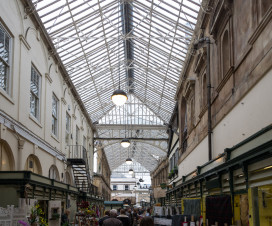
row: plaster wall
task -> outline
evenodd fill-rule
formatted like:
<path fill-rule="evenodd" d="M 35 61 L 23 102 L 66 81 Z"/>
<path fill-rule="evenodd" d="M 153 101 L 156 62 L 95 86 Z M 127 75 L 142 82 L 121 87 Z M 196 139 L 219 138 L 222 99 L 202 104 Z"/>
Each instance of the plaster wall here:
<path fill-rule="evenodd" d="M 84 145 L 88 152 L 90 169 L 93 169 L 93 162 L 91 158 L 93 154 L 93 132 L 91 126 L 79 106 L 79 104 L 76 100 L 58 68 L 58 64 L 49 53 L 47 44 L 40 35 L 39 30 L 28 15 L 25 14 L 24 7 L 21 1 L 17 0 L 0 1 L 1 14 L 0 19 L 2 24 L 12 37 L 12 53 L 10 93 L 6 93 L 4 90 L 0 89 L 0 112 L 19 123 L 20 127 L 31 132 L 41 139 L 52 149 L 52 152 L 57 151 L 68 157 L 68 150 L 65 140 L 66 111 L 71 117 L 71 132 L 72 136 L 69 136 L 69 145 L 75 145 L 75 136 L 76 126 L 80 127 L 79 138 L 79 145 L 83 145 L 83 136 L 87 137 Z M 48 170 L 52 164 L 56 165 L 60 174 L 64 172 L 66 168 L 64 162 L 59 160 L 56 156 L 50 153 L 38 146 L 32 141 L 20 136 L 20 139 L 26 140 L 21 151 L 22 155 L 18 156 L 18 135 L 11 129 L 9 129 L 4 139 L 11 148 L 15 163 L 15 170 L 23 170 L 25 165 L 25 161 L 30 154 L 34 154 L 40 159 L 42 170 L 42 176 L 48 176 Z M 31 68 L 32 64 L 41 75 L 40 104 L 40 113 L 38 119 L 30 114 L 30 90 Z M 58 131 L 57 136 L 52 134 L 52 96 L 54 93 L 58 99 Z"/>

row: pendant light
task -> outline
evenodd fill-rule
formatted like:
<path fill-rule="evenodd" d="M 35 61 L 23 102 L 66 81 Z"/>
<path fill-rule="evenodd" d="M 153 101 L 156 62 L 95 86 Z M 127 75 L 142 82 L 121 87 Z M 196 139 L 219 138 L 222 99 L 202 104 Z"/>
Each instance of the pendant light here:
<path fill-rule="evenodd" d="M 111 99 L 115 105 L 120 106 L 124 105 L 128 98 L 126 94 L 122 89 L 121 91 L 120 84 L 120 55 L 119 50 L 120 52 L 119 44 L 120 40 L 119 25 L 119 7 L 118 10 L 118 68 L 119 80 L 119 84 L 118 89 L 114 91 L 111 97 Z"/>
<path fill-rule="evenodd" d="M 129 174 L 133 174 L 134 170 L 133 172 L 133 169 L 129 169 Z"/>
<path fill-rule="evenodd" d="M 126 163 L 127 165 L 131 165 L 132 164 L 132 160 L 129 156 L 129 148 L 128 150 L 128 158 L 126 159 Z"/>
<path fill-rule="evenodd" d="M 131 165 L 132 163 L 132 159 L 131 158 L 127 158 L 126 160 L 126 164 Z"/>
<path fill-rule="evenodd" d="M 130 146 L 130 142 L 128 138 L 124 138 L 123 140 L 122 138 L 121 145 L 122 147 L 127 148 Z"/>

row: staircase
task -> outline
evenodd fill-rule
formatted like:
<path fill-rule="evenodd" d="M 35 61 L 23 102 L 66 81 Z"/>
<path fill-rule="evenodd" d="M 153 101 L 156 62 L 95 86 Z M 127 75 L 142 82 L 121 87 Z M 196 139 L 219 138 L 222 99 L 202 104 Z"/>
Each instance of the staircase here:
<path fill-rule="evenodd" d="M 68 148 L 69 148 L 69 152 L 67 160 L 68 164 L 72 166 L 74 177 L 75 183 L 77 188 L 82 191 L 90 194 L 94 194 L 94 190 L 93 187 L 94 187 L 91 182 L 91 179 L 89 171 L 89 167 L 86 149 L 81 145 L 69 145 Z"/>

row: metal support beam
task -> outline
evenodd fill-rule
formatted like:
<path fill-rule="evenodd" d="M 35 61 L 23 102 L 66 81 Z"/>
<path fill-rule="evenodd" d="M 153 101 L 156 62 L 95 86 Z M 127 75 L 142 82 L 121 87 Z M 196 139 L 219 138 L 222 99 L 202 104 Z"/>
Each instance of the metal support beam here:
<path fill-rule="evenodd" d="M 127 138 L 131 141 L 142 141 L 140 140 L 147 141 L 145 140 L 154 141 L 168 141 L 168 139 L 166 138 Z M 120 141 L 124 139 L 123 137 L 121 138 L 105 138 L 95 137 L 94 140 L 120 140 Z"/>
<path fill-rule="evenodd" d="M 165 131 L 167 130 L 167 126 L 165 125 L 160 126 L 158 125 L 129 125 L 129 129 L 132 130 L 165 130 Z M 124 130 L 124 125 L 116 124 L 112 125 L 104 124 L 98 124 L 94 126 L 97 130 L 101 129 L 114 130 Z"/>

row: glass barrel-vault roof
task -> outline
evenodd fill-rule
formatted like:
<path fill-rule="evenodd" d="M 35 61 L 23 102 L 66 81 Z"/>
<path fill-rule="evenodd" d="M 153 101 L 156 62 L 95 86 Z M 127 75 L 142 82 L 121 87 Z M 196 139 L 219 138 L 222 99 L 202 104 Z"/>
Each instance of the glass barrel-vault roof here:
<path fill-rule="evenodd" d="M 144 155 L 150 157 L 150 162 L 135 155 L 134 159 L 141 163 L 149 170 L 154 169 L 157 159 L 167 154 L 160 151 L 168 136 L 166 132 L 166 126 L 169 122 L 175 106 L 175 96 L 179 80 L 195 27 L 200 7 L 201 0 L 99 0 L 95 1 L 85 0 L 27 0 L 37 13 L 54 45 L 57 54 L 60 58 L 93 123 L 96 125 L 98 137 L 103 138 L 117 138 L 128 133 L 136 138 L 145 138 L 145 142 L 133 141 L 142 150 L 149 148 L 147 152 L 140 152 Z M 101 141 L 105 148 L 112 170 L 124 162 L 118 162 L 117 155 L 111 154 L 118 150 L 116 141 Z M 112 94 L 119 86 L 129 95 L 128 108 L 114 106 L 110 98 Z M 132 128 L 128 129 L 121 126 L 127 124 Z M 105 128 L 108 124 L 111 127 Z"/>

